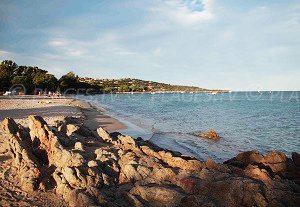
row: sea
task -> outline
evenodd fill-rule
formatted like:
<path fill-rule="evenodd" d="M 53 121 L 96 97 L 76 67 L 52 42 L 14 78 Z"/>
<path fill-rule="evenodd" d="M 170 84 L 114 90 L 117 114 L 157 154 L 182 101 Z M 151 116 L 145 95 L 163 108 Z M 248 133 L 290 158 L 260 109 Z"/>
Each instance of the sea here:
<path fill-rule="evenodd" d="M 253 91 L 248 92 L 237 92 L 212 94 L 203 92 L 199 93 L 160 93 L 128 94 L 105 94 L 89 96 L 78 96 L 78 98 L 86 100 L 95 106 L 103 110 L 109 115 L 123 122 L 128 128 L 120 132 L 124 134 L 149 140 L 161 147 L 176 151 L 204 160 L 211 158 L 219 162 L 225 161 L 237 155 L 238 153 L 250 150 L 258 150 L 262 153 L 267 153 L 274 149 L 286 153 L 289 157 L 293 151 L 300 153 L 300 91 L 292 91 L 288 92 L 276 91 L 265 91 L 261 92 Z M 207 132 L 214 129 L 222 138 L 218 141 L 214 141 L 196 136 L 198 134 Z"/>

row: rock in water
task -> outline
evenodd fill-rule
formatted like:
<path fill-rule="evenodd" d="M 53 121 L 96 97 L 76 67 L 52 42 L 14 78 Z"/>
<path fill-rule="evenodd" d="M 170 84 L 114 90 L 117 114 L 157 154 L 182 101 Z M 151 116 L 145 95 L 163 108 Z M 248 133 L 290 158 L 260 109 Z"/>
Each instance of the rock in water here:
<path fill-rule="evenodd" d="M 200 134 L 197 136 L 204 138 L 210 139 L 215 141 L 220 139 L 220 137 L 214 130 L 210 130 L 208 133 L 204 134 Z"/>

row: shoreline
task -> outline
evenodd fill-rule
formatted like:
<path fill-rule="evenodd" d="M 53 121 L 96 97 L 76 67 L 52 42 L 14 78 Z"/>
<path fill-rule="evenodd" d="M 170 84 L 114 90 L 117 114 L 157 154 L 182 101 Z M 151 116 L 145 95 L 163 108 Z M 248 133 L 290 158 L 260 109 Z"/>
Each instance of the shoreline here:
<path fill-rule="evenodd" d="M 89 101 L 80 99 L 74 98 L 73 102 L 79 103 L 81 112 L 84 119 L 83 124 L 91 130 L 94 131 L 98 128 L 101 127 L 106 130 L 112 132 L 112 131 L 116 131 L 123 130 L 127 128 L 127 126 L 125 125 L 117 119 L 109 115 L 103 110 L 99 107 L 97 107 L 91 103 Z"/>
<path fill-rule="evenodd" d="M 96 104 L 89 100 L 79 99 L 77 99 L 77 100 L 85 102 L 89 104 L 94 110 L 98 111 L 105 116 L 109 117 L 116 122 L 116 127 L 105 129 L 105 130 L 110 131 L 117 131 L 123 134 L 129 135 L 136 138 L 141 136 L 144 140 L 148 140 L 152 137 L 154 133 L 151 131 L 130 121 L 125 119 L 125 118 L 115 115 L 112 111 L 107 110 L 100 104 Z M 82 113 L 85 113 L 84 109 Z"/>
<path fill-rule="evenodd" d="M 290 206 L 296 206 L 300 199 L 299 194 L 300 174 L 300 154 L 294 152 L 291 158 L 278 151 L 273 151 L 267 154 L 262 154 L 257 150 L 243 152 L 222 163 L 218 163 L 211 159 L 202 161 L 198 159 L 176 151 L 172 151 L 140 138 L 135 139 L 117 132 L 110 133 L 99 126 L 122 131 L 124 125 L 87 101 L 70 98 L 50 102 L 41 106 L 37 101 L 18 99 L 9 100 L 10 105 L 5 109 L 17 116 L 15 106 L 26 112 L 22 117 L 33 111 L 37 113 L 42 112 L 46 115 L 52 115 L 59 112 L 60 118 L 65 112 L 77 114 L 80 120 L 65 120 L 55 125 L 48 125 L 41 116 L 29 116 L 26 120 L 26 125 L 17 125 L 13 119 L 6 119 L 1 123 L 0 138 L 0 206 L 17 206 L 21 201 L 21 206 L 30 206 L 34 204 L 41 206 L 70 206 L 74 207 L 99 206 L 118 206 L 122 207 L 137 206 L 180 206 L 184 207 L 209 205 L 214 206 L 242 206 L 281 206 L 282 202 Z M 0 98 L 0 113 L 4 103 Z M 51 120 L 58 116 L 50 116 Z M 15 101 L 17 105 L 11 103 Z"/>
<path fill-rule="evenodd" d="M 123 130 L 127 128 L 126 126 L 115 118 L 111 117 L 102 110 L 93 105 L 86 100 L 78 99 L 75 97 L 61 97 L 59 98 L 43 97 L 31 95 L 25 95 L 23 96 L 17 96 L 8 98 L 4 97 L 5 98 L 0 97 L 0 122 L 2 122 L 4 118 L 9 117 L 13 118 L 18 123 L 26 126 L 27 118 L 30 115 L 39 115 L 43 117 L 48 123 L 53 124 L 58 120 L 63 120 L 65 117 L 72 116 L 82 119 L 85 125 L 92 130 L 96 130 L 96 128 L 101 127 L 108 131 L 114 131 Z M 41 105 L 41 101 L 43 102 Z"/>

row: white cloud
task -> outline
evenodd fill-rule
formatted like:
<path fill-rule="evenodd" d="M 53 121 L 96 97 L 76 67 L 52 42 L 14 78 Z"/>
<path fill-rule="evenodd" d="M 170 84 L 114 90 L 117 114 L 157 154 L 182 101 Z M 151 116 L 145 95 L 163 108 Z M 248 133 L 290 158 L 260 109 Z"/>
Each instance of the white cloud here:
<path fill-rule="evenodd" d="M 98 35 L 94 38 L 87 40 L 82 40 L 72 37 L 65 35 L 64 36 L 59 38 L 52 37 L 51 36 L 47 46 L 51 49 L 52 53 L 47 53 L 46 56 L 50 58 L 61 59 L 72 58 L 72 57 L 81 59 L 88 58 L 94 58 L 96 57 L 101 59 L 101 56 L 108 56 L 106 55 L 115 56 L 127 56 L 136 55 L 136 53 L 130 50 L 124 46 L 119 43 L 121 40 L 121 36 L 116 32 L 112 31 L 108 31 Z M 62 36 L 64 35 L 56 35 L 57 36 Z"/>
<path fill-rule="evenodd" d="M 158 12 L 163 16 L 167 17 L 169 21 L 185 26 L 189 26 L 193 25 L 213 19 L 215 16 L 213 12 L 213 0 L 178 0 L 170 0 L 165 2 L 165 3 L 158 7 L 152 8 L 153 12 Z M 202 5 L 200 9 L 199 4 Z"/>
<path fill-rule="evenodd" d="M 65 42 L 61 40 L 53 40 L 48 43 L 48 44 L 53 47 L 61 47 L 66 45 L 66 42 Z"/>
<path fill-rule="evenodd" d="M 73 70 L 80 75 L 89 76 L 118 77 L 129 76 L 181 84 L 195 84 L 203 87 L 214 88 L 248 89 L 248 83 L 256 82 L 266 89 L 273 88 L 272 81 L 273 73 L 283 77 L 296 77 L 300 61 L 299 57 L 300 11 L 300 4 L 283 2 L 279 3 L 250 1 L 246 3 L 241 2 L 204 0 L 151 0 L 138 3 L 134 10 L 123 10 L 124 16 L 102 13 L 96 8 L 85 13 L 84 18 L 77 14 L 72 17 L 68 17 L 46 30 L 32 32 L 43 34 L 42 40 L 35 45 L 35 49 L 30 52 L 18 48 L 11 53 L 0 51 L 0 58 L 13 59 L 18 63 L 32 65 L 37 65 L 61 75 L 63 68 Z M 282 89 L 299 88 L 299 80 L 291 78 L 290 82 L 284 79 L 278 86 L 282 85 Z"/>
<path fill-rule="evenodd" d="M 15 56 L 16 58 L 16 53 L 3 50 L 0 50 L 0 58 L 1 62 L 3 60 L 14 60 Z"/>

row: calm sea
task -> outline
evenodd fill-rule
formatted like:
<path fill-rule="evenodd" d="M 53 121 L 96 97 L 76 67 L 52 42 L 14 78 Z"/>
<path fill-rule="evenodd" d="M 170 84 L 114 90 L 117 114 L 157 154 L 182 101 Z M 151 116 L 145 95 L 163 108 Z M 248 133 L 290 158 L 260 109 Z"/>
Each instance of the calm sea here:
<path fill-rule="evenodd" d="M 153 142 L 159 146 L 184 153 L 198 158 L 204 160 L 208 158 L 212 158 L 220 162 L 228 159 L 243 151 L 257 149 L 263 152 L 268 152 L 272 150 L 277 149 L 290 155 L 292 151 L 300 152 L 300 92 L 243 92 L 221 93 L 212 96 L 206 93 L 135 94 L 110 94 L 91 96 L 79 96 L 83 99 L 88 100 L 99 107 L 104 108 L 108 113 L 124 122 L 124 123 L 130 127 L 122 132 L 136 137 L 140 136 Z M 215 142 L 195 136 L 194 134 L 207 132 L 212 129 L 214 130 L 221 136 L 221 140 Z"/>

